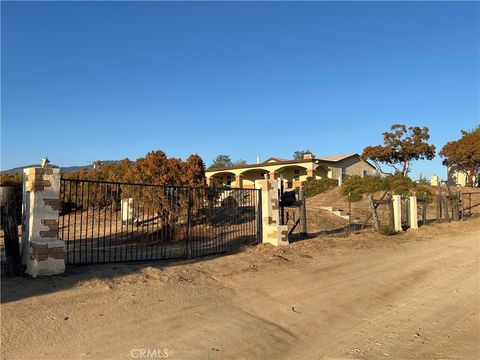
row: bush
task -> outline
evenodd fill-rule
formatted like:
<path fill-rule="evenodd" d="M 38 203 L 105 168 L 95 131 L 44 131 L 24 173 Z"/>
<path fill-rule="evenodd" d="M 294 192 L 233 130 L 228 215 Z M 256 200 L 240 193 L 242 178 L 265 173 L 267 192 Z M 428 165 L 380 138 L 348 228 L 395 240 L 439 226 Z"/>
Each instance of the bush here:
<path fill-rule="evenodd" d="M 316 179 L 312 178 L 308 178 L 307 181 L 303 182 L 305 197 L 311 197 L 324 192 L 329 189 L 334 187 L 338 185 L 338 181 L 333 179 L 328 178 Z"/>
<path fill-rule="evenodd" d="M 15 187 L 22 188 L 23 182 L 23 174 L 21 173 L 13 174 L 1 173 L 0 178 L 0 185 L 3 186 L 11 186 Z"/>
<path fill-rule="evenodd" d="M 396 231 L 389 225 L 381 225 L 379 229 L 379 232 L 384 235 L 389 236 L 396 234 Z"/>
<path fill-rule="evenodd" d="M 364 177 L 356 176 L 351 176 L 344 181 L 341 188 L 341 194 L 346 197 L 349 201 L 356 202 L 361 200 L 364 194 L 368 194 L 376 192 L 382 190 L 383 179 L 379 176 L 368 176 Z"/>
<path fill-rule="evenodd" d="M 401 195 L 405 195 L 409 194 L 414 185 L 413 181 L 408 177 L 404 176 L 401 174 L 391 175 L 387 176 L 382 179 L 382 190 L 387 191 L 391 191 L 395 194 Z"/>
<path fill-rule="evenodd" d="M 379 191 L 390 191 L 396 194 L 403 195 L 410 194 L 415 185 L 411 179 L 400 174 L 397 174 L 384 177 L 377 176 L 365 176 L 367 177 L 353 176 L 348 178 L 342 183 L 341 194 L 351 201 L 353 202 L 360 201 L 364 194 L 372 194 Z"/>
<path fill-rule="evenodd" d="M 428 187 L 419 185 L 414 188 L 417 198 L 418 201 L 423 202 L 431 203 L 433 200 L 434 194 Z"/>

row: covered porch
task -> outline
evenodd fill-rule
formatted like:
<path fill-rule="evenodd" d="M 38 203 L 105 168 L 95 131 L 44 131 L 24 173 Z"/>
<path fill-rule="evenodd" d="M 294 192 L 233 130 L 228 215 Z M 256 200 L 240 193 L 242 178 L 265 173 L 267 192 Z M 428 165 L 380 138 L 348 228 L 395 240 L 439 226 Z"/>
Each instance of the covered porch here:
<path fill-rule="evenodd" d="M 220 185 L 238 188 L 255 188 L 255 181 L 267 178 L 274 179 L 282 178 L 285 182 L 285 189 L 291 189 L 300 188 L 303 182 L 312 177 L 318 179 L 328 177 L 330 169 L 322 165 L 318 165 L 314 168 L 295 164 L 281 166 L 274 164 L 252 168 L 245 168 L 227 169 L 210 174 L 207 178 L 207 182 L 208 186 L 216 186 Z"/>

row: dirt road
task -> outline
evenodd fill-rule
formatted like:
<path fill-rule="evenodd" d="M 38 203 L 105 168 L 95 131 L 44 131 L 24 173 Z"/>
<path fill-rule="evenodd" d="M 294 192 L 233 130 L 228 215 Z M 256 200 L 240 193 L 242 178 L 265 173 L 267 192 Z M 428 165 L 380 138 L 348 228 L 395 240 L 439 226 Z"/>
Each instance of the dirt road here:
<path fill-rule="evenodd" d="M 391 237 L 370 234 L 354 235 L 347 238 L 310 239 L 280 249 L 264 245 L 249 248 L 238 254 L 185 263 L 116 264 L 71 268 L 66 276 L 36 279 L 2 279 L 2 359 L 124 359 L 147 358 L 204 359 L 480 359 L 479 302 L 479 262 L 480 218 L 461 223 L 430 226 Z"/>

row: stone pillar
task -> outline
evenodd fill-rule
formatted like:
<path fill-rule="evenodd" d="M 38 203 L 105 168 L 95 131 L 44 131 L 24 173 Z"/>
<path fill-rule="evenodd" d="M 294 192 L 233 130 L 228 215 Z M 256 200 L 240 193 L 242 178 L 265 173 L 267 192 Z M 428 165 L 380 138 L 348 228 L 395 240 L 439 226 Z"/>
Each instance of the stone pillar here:
<path fill-rule="evenodd" d="M 243 186 L 243 175 L 239 174 L 241 175 L 236 175 L 235 180 L 237 189 L 238 188 L 242 188 Z"/>
<path fill-rule="evenodd" d="M 316 171 L 312 169 L 307 169 L 307 178 L 311 177 L 314 178 L 315 178 L 316 174 Z"/>
<path fill-rule="evenodd" d="M 59 194 L 60 190 L 60 170 L 57 168 L 37 168 L 24 168 L 23 185 L 23 203 L 22 226 L 22 263 L 26 268 L 26 273 L 34 277 L 41 275 L 51 275 L 65 272 L 65 250 L 64 241 L 58 239 L 58 221 L 60 206 Z"/>
<path fill-rule="evenodd" d="M 278 189 L 277 181 L 268 179 L 269 180 L 260 180 L 256 181 L 257 189 L 261 189 L 262 219 L 262 243 L 269 243 L 276 246 L 282 245 L 286 245 L 289 243 L 288 236 L 288 225 L 280 225 Z"/>
<path fill-rule="evenodd" d="M 394 225 L 394 230 L 397 231 L 402 231 L 402 223 L 401 214 L 402 216 L 401 207 L 401 195 L 393 195 L 392 200 L 393 198 L 393 205 Z"/>
<path fill-rule="evenodd" d="M 418 222 L 417 197 L 415 196 L 410 196 L 409 201 L 409 210 L 408 208 L 409 214 L 409 227 L 412 229 L 418 229 Z"/>

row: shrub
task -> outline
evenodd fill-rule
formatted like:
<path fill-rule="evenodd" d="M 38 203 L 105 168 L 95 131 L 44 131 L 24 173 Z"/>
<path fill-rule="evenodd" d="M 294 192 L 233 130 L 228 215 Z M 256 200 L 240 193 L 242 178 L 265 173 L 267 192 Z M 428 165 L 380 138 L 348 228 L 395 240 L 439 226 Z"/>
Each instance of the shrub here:
<path fill-rule="evenodd" d="M 396 194 L 405 195 L 409 194 L 414 187 L 414 183 L 411 179 L 400 174 L 390 175 L 385 177 L 375 176 L 365 176 L 367 177 L 353 176 L 348 178 L 342 183 L 341 194 L 351 201 L 353 202 L 360 201 L 364 194 L 372 194 L 379 191 L 390 191 Z"/>
<path fill-rule="evenodd" d="M 0 185 L 3 186 L 10 186 L 17 187 L 21 188 L 23 183 L 23 177 L 22 173 L 10 174 L 5 173 L 1 173 L 0 176 Z"/>
<path fill-rule="evenodd" d="M 418 201 L 430 203 L 433 201 L 434 194 L 428 187 L 419 185 L 414 188 L 417 198 Z"/>
<path fill-rule="evenodd" d="M 305 196 L 307 197 L 311 197 L 324 192 L 329 189 L 334 187 L 338 184 L 337 180 L 332 179 L 328 178 L 316 179 L 312 178 L 308 178 L 307 181 L 303 182 Z"/>
<path fill-rule="evenodd" d="M 383 178 L 382 185 L 382 190 L 391 191 L 396 194 L 401 195 L 405 195 L 409 194 L 414 185 L 413 181 L 408 177 L 401 174 L 397 174 L 393 175 L 390 175 Z"/>
<path fill-rule="evenodd" d="M 379 232 L 384 235 L 389 236 L 396 234 L 396 231 L 389 225 L 381 225 L 379 229 Z"/>
<path fill-rule="evenodd" d="M 341 188 L 341 194 L 346 197 L 350 201 L 354 202 L 362 200 L 363 194 L 372 193 L 382 190 L 382 178 L 379 176 L 368 176 L 364 177 L 356 176 L 351 176 L 344 181 Z"/>

